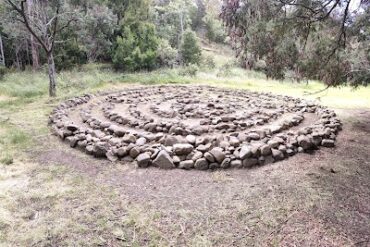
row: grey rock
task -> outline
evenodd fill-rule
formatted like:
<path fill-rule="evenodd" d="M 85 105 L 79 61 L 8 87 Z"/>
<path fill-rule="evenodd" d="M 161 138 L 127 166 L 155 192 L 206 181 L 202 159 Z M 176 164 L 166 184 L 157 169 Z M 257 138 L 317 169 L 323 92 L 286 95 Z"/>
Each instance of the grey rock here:
<path fill-rule="evenodd" d="M 232 168 L 242 168 L 243 166 L 242 161 L 238 159 L 239 160 L 235 160 L 231 161 L 230 166 Z"/>
<path fill-rule="evenodd" d="M 251 155 L 252 157 L 252 152 L 250 147 L 248 146 L 242 146 L 241 151 L 240 149 L 239 156 L 241 160 L 243 160 L 250 157 Z"/>
<path fill-rule="evenodd" d="M 179 164 L 179 168 L 184 169 L 188 169 L 186 170 L 193 168 L 194 166 L 194 161 L 192 160 L 184 160 L 186 161 L 181 161 Z"/>
<path fill-rule="evenodd" d="M 194 147 L 190 144 L 175 144 L 173 147 L 173 152 L 177 155 L 187 155 L 191 153 L 193 151 Z"/>
<path fill-rule="evenodd" d="M 258 159 L 254 158 L 246 158 L 248 159 L 244 159 L 242 163 L 244 165 L 242 166 L 248 168 L 258 164 Z"/>
<path fill-rule="evenodd" d="M 212 163 L 215 162 L 215 158 L 214 157 L 211 153 L 207 152 L 204 154 L 204 156 L 208 161 Z"/>
<path fill-rule="evenodd" d="M 130 156 L 135 159 L 140 153 L 140 148 L 136 147 L 135 147 L 131 148 L 131 149 L 129 153 Z"/>
<path fill-rule="evenodd" d="M 159 152 L 157 156 L 153 162 L 153 166 L 154 165 L 163 169 L 171 169 L 175 167 L 175 166 L 172 159 L 168 153 L 164 150 L 163 150 Z"/>
<path fill-rule="evenodd" d="M 225 169 L 230 167 L 230 162 L 231 162 L 230 158 L 225 158 L 222 162 L 220 166 L 221 168 Z"/>
<path fill-rule="evenodd" d="M 262 145 L 260 149 L 261 151 L 261 155 L 266 156 L 270 155 L 271 153 L 271 147 L 268 145 L 263 145 L 263 147 Z"/>
<path fill-rule="evenodd" d="M 123 142 L 128 143 L 136 143 L 136 139 L 137 140 L 135 136 L 131 134 L 126 134 L 122 139 Z"/>
<path fill-rule="evenodd" d="M 280 151 L 276 149 L 272 149 L 272 155 L 275 161 L 276 160 L 283 160 L 285 158 L 283 152 Z"/>
<path fill-rule="evenodd" d="M 136 141 L 136 145 L 141 146 L 145 145 L 147 141 L 146 138 L 142 137 L 138 138 Z"/>
<path fill-rule="evenodd" d="M 298 145 L 304 149 L 304 150 L 308 150 L 308 149 L 312 148 L 312 144 L 310 140 L 310 138 L 308 138 L 308 137 L 304 135 L 301 135 L 297 137 Z"/>
<path fill-rule="evenodd" d="M 118 159 L 118 157 L 114 154 L 112 150 L 111 150 L 106 153 L 106 157 L 107 157 L 109 161 L 114 162 L 116 162 Z"/>
<path fill-rule="evenodd" d="M 190 144 L 195 144 L 196 142 L 196 137 L 193 135 L 188 135 L 187 134 L 186 139 Z"/>
<path fill-rule="evenodd" d="M 247 138 L 251 139 L 252 140 L 259 140 L 260 139 L 260 135 L 257 133 L 251 132 L 253 133 L 249 133 L 247 136 Z"/>
<path fill-rule="evenodd" d="M 194 167 L 196 168 L 194 169 L 203 170 L 207 170 L 208 168 L 208 161 L 204 158 L 200 158 L 202 159 L 198 159 L 195 163 Z"/>
<path fill-rule="evenodd" d="M 137 156 L 137 161 L 138 167 L 145 168 L 149 166 L 150 160 L 151 160 L 150 155 L 149 153 L 145 152 L 146 153 L 141 153 L 141 154 Z"/>
<path fill-rule="evenodd" d="M 211 153 L 217 162 L 221 164 L 222 162 L 225 158 L 226 157 L 222 149 L 218 147 L 216 147 L 212 149 L 209 153 Z"/>
<path fill-rule="evenodd" d="M 323 139 L 321 145 L 325 147 L 334 147 L 335 145 L 335 141 L 330 139 Z"/>

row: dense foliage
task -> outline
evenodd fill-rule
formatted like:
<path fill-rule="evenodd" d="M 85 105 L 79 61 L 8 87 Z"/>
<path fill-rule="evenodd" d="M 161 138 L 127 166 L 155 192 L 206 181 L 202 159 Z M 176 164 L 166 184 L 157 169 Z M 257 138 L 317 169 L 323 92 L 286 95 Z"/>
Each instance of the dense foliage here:
<path fill-rule="evenodd" d="M 48 8 L 42 8 L 44 1 L 36 0 L 0 0 L 0 34 L 3 40 L 4 54 L 6 66 L 21 70 L 32 66 L 35 71 L 50 62 L 52 52 L 56 70 L 70 69 L 88 62 L 101 62 L 112 63 L 117 70 L 127 71 L 150 70 L 155 68 L 204 63 L 205 67 L 213 68 L 212 58 L 201 56 L 201 49 L 198 41 L 230 44 L 242 62 L 243 67 L 264 72 L 268 78 L 281 79 L 291 77 L 298 81 L 305 79 L 317 79 L 325 81 L 329 85 L 337 85 L 345 82 L 355 85 L 368 84 L 370 80 L 370 3 L 365 0 L 232 0 L 58 0 L 48 1 Z M 46 53 L 42 45 L 32 36 L 23 23 L 19 21 L 21 16 L 11 6 L 10 2 L 19 4 L 24 1 L 26 8 L 25 13 L 37 34 L 42 37 L 43 25 L 47 27 L 49 38 L 53 44 L 53 50 Z M 55 23 L 60 26 L 54 36 L 52 30 Z M 43 16 L 50 15 L 50 23 L 44 23 Z M 57 13 L 58 21 L 51 17 L 53 13 Z"/>
<path fill-rule="evenodd" d="M 201 57 L 201 50 L 197 40 L 194 32 L 190 30 L 187 30 L 184 34 L 183 40 L 181 46 L 181 51 L 182 59 L 185 65 L 194 64 L 199 64 Z"/>
<path fill-rule="evenodd" d="M 283 79 L 289 71 L 292 71 L 296 79 L 306 78 L 323 80 L 329 85 L 337 85 L 347 81 L 356 85 L 361 84 L 366 84 L 370 82 L 370 66 L 368 55 L 370 40 L 369 24 L 370 10 L 368 1 L 358 1 L 357 7 L 354 0 L 329 0 L 323 1 L 311 0 L 224 0 L 221 15 L 222 20 L 227 28 L 235 49 L 244 62 L 246 67 L 253 69 L 262 69 L 268 77 Z"/>

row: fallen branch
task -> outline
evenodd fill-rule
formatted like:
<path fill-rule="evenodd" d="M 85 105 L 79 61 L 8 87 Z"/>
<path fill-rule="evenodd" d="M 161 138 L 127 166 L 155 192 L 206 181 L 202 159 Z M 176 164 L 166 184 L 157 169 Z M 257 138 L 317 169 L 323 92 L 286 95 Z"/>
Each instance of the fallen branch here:
<path fill-rule="evenodd" d="M 320 90 L 315 92 L 309 93 L 304 94 L 304 96 L 313 95 L 321 93 L 327 90 L 332 86 L 330 85 L 329 85 L 323 89 Z"/>

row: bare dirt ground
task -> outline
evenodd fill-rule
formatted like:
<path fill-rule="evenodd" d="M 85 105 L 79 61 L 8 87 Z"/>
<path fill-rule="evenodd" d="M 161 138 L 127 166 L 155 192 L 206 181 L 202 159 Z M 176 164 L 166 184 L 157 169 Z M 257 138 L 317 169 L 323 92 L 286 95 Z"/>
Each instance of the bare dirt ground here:
<path fill-rule="evenodd" d="M 113 164 L 103 160 L 98 160 L 70 148 L 55 137 L 48 135 L 41 138 L 37 145 L 28 151 L 26 160 L 32 159 L 30 164 L 19 167 L 7 168 L 8 175 L 0 180 L 4 201 L 0 207 L 5 209 L 0 221 L 0 230 L 5 234 L 2 239 L 6 246 L 370 246 L 370 109 L 344 110 L 336 109 L 344 123 L 343 131 L 339 134 L 335 150 L 322 148 L 313 154 L 300 154 L 284 161 L 252 169 L 213 171 L 185 171 L 181 170 L 137 169 L 129 164 Z M 4 218 L 10 219 L 1 223 Z"/>

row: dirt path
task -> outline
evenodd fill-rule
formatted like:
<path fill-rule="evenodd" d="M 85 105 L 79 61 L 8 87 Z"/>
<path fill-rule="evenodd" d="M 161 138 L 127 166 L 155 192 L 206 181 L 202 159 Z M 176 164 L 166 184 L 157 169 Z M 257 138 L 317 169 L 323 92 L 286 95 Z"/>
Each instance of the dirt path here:
<path fill-rule="evenodd" d="M 159 238 L 162 245 L 177 246 L 336 246 L 370 246 L 370 110 L 337 110 L 344 123 L 343 130 L 338 136 L 337 149 L 321 149 L 313 154 L 299 154 L 285 161 L 253 169 L 232 170 L 209 172 L 173 170 L 167 171 L 156 169 L 138 169 L 126 164 L 112 164 L 106 161 L 94 159 L 75 150 L 71 150 L 54 137 L 48 137 L 42 142 L 49 144 L 40 151 L 33 152 L 34 159 L 40 164 L 66 166 L 87 178 L 97 185 L 107 186 L 118 193 L 120 200 L 140 208 L 140 217 L 151 218 L 150 226 L 155 227 L 157 236 L 153 237 L 147 232 L 136 237 L 139 245 L 149 245 L 153 239 Z"/>

